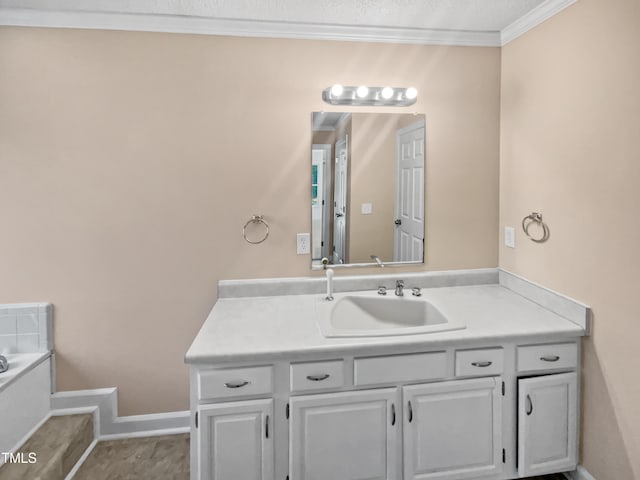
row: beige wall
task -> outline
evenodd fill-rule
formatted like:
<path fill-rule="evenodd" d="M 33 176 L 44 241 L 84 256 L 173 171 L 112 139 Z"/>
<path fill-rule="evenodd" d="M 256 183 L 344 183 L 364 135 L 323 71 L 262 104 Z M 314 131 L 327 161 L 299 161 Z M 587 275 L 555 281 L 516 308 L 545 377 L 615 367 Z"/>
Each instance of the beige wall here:
<path fill-rule="evenodd" d="M 541 246 L 527 240 L 518 228 L 516 250 L 500 247 L 500 266 L 591 305 L 594 313 L 593 335 L 584 341 L 582 462 L 597 480 L 628 480 L 640 478 L 640 361 L 638 354 L 640 334 L 640 310 L 637 303 L 640 290 L 640 225 L 638 221 L 640 197 L 640 4 L 637 0 L 581 0 L 555 17 L 505 47 L 502 62 L 501 161 L 500 211 L 501 225 L 519 226 L 522 217 L 533 211 L 541 211 L 552 232 L 549 241 Z"/>
<path fill-rule="evenodd" d="M 430 261 L 424 269 L 441 269 L 496 266 L 500 51 L 492 48 L 462 48 L 237 38 L 145 33 L 1 27 L 0 32 L 0 276 L 0 302 L 51 301 L 55 306 L 55 344 L 58 366 L 57 389 L 64 390 L 118 386 L 121 415 L 188 409 L 188 378 L 183 356 L 215 301 L 218 279 L 311 275 L 309 257 L 295 255 L 295 233 L 310 231 L 310 112 L 332 109 L 321 101 L 321 91 L 332 83 L 415 86 L 421 91 L 415 110 L 427 114 L 428 157 L 434 160 L 428 183 Z M 266 243 L 252 246 L 242 240 L 242 225 L 255 213 L 265 215 L 272 232 Z M 444 186 L 455 181 L 457 191 Z"/>

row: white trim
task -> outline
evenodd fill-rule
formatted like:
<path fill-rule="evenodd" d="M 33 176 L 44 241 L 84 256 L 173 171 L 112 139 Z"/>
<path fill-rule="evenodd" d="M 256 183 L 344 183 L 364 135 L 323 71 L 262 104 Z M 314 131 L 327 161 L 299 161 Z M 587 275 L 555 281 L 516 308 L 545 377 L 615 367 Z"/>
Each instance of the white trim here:
<path fill-rule="evenodd" d="M 152 437 L 156 436 L 171 435 L 190 433 L 190 427 L 189 426 L 185 427 L 164 429 L 160 429 L 145 431 L 139 431 L 128 433 L 112 434 L 108 435 L 104 435 L 100 437 L 100 441 L 116 440 L 134 438 Z"/>
<path fill-rule="evenodd" d="M 424 29 L 333 25 L 295 22 L 255 21 L 236 19 L 224 19 L 189 16 L 79 11 L 63 11 L 0 7 L 0 25 L 41 27 L 96 29 L 178 33 L 255 37 L 304 39 L 415 44 L 497 47 L 501 45 L 501 32 Z"/>
<path fill-rule="evenodd" d="M 577 469 L 572 472 L 568 472 L 564 474 L 569 480 L 596 480 L 582 465 L 578 465 Z"/>
<path fill-rule="evenodd" d="M 507 44 L 545 21 L 576 2 L 578 0 L 547 0 L 538 6 L 506 27 L 501 32 L 501 45 L 503 46 Z"/>
<path fill-rule="evenodd" d="M 409 44 L 501 47 L 573 4 L 578 0 L 547 0 L 500 31 L 483 31 L 453 30 L 418 28 L 384 27 L 240 19 L 236 18 L 214 18 L 208 17 L 127 12 L 91 11 L 83 10 L 84 6 L 80 2 L 66 10 L 50 10 L 31 8 L 14 8 L 0 5 L 0 25 L 15 26 L 92 29 L 197 34 L 229 36 L 326 40 Z"/>
<path fill-rule="evenodd" d="M 51 395 L 51 409 L 57 415 L 80 413 L 95 412 L 95 417 L 94 429 L 96 438 L 101 440 L 105 438 L 132 438 L 138 436 L 152 436 L 158 434 L 166 434 L 183 433 L 189 431 L 190 411 L 182 411 L 154 414 L 117 417 L 117 388 L 107 388 L 103 389 L 60 392 Z"/>
<path fill-rule="evenodd" d="M 76 463 L 69 472 L 65 478 L 65 480 L 71 480 L 91 453 L 99 441 L 94 435 L 94 439 L 87 449 L 83 453 Z"/>

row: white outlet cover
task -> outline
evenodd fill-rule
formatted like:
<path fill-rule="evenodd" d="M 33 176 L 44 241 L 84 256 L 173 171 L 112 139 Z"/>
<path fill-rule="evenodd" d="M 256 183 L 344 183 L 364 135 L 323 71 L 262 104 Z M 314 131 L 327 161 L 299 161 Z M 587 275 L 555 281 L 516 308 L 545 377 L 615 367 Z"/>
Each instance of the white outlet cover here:
<path fill-rule="evenodd" d="M 297 254 L 299 255 L 310 254 L 310 233 L 297 233 Z"/>
<path fill-rule="evenodd" d="M 361 205 L 361 214 L 365 215 L 369 215 L 372 214 L 372 203 L 364 203 L 362 204 Z"/>
<path fill-rule="evenodd" d="M 514 227 L 510 227 L 506 226 L 504 232 L 504 240 L 505 246 L 509 247 L 510 248 L 515 248 L 515 231 Z"/>

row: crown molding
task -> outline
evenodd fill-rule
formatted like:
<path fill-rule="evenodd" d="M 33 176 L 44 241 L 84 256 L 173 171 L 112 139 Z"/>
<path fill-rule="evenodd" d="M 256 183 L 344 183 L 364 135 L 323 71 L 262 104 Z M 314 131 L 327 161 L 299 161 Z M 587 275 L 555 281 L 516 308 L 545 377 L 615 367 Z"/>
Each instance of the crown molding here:
<path fill-rule="evenodd" d="M 506 27 L 501 32 L 501 45 L 503 46 L 507 44 L 545 21 L 576 2 L 578 0 L 546 0 L 546 1 Z"/>
<path fill-rule="evenodd" d="M 578 0 L 547 0 L 527 14 L 500 31 L 476 31 L 362 26 L 356 25 L 336 25 L 317 23 L 285 22 L 192 16 L 107 11 L 103 9 L 91 11 L 82 9 L 87 5 L 83 0 L 66 1 L 64 9 L 28 8 L 18 8 L 0 0 L 0 26 L 13 26 L 92 29 L 197 34 L 225 36 L 325 40 L 363 42 L 486 47 L 501 47 L 528 31 Z"/>
<path fill-rule="evenodd" d="M 237 19 L 224 19 L 190 16 L 97 12 L 74 10 L 46 10 L 2 7 L 0 3 L 0 25 L 13 26 L 95 29 L 198 34 L 229 36 L 304 39 L 437 45 L 496 47 L 501 45 L 500 32 L 394 28 L 388 27 L 350 26 L 304 23 L 260 21 L 252 21 Z"/>

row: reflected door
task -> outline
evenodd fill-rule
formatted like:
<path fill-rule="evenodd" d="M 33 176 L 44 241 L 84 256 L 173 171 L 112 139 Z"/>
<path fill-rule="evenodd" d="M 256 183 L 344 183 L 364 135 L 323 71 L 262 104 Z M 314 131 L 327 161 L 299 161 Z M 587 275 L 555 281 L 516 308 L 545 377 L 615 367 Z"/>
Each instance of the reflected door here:
<path fill-rule="evenodd" d="M 396 192 L 395 209 L 394 261 L 422 261 L 424 248 L 424 205 L 425 123 L 421 121 L 398 131 L 397 138 Z"/>
<path fill-rule="evenodd" d="M 324 250 L 325 243 L 325 237 L 328 237 L 328 229 L 325 225 L 326 214 L 325 195 L 326 190 L 325 185 L 326 171 L 327 165 L 330 161 L 330 145 L 314 145 L 312 151 L 312 255 L 312 259 L 318 260 L 327 255 Z"/>
<path fill-rule="evenodd" d="M 336 149 L 334 187 L 334 227 L 332 264 L 342 264 L 347 262 L 346 253 L 346 236 L 347 214 L 348 157 L 348 150 L 347 148 L 348 136 L 336 142 Z"/>

